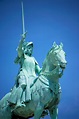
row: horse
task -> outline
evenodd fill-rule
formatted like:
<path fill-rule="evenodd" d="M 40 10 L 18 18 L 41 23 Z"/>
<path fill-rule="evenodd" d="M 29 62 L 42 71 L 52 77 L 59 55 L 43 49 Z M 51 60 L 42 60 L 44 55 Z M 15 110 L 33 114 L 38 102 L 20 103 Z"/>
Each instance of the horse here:
<path fill-rule="evenodd" d="M 31 102 L 30 100 L 27 104 L 26 102 L 24 107 L 23 105 L 17 108 L 15 108 L 15 105 L 9 105 L 8 101 L 6 101 L 10 98 L 11 92 L 11 91 L 3 97 L 0 101 L 0 118 L 3 119 L 29 119 L 29 118 L 34 116 L 34 119 L 41 119 L 39 118 L 46 116 L 49 112 L 51 119 L 57 119 L 58 113 L 58 105 L 60 101 L 61 95 L 61 87 L 59 81 L 63 74 L 63 72 L 66 67 L 67 62 L 65 58 L 65 53 L 63 49 L 63 44 L 58 45 L 54 42 L 52 47 L 49 51 L 43 63 L 42 69 L 39 75 L 34 81 L 32 85 L 30 85 L 31 93 Z"/>

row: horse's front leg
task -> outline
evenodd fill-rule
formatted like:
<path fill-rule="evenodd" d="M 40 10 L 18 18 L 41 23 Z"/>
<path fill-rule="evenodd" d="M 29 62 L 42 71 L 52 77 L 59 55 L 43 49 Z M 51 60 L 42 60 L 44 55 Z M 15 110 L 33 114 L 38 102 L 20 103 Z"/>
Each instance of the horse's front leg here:
<path fill-rule="evenodd" d="M 41 102 L 39 102 L 34 113 L 34 119 L 40 119 L 44 108 L 40 103 Z"/>
<path fill-rule="evenodd" d="M 49 110 L 50 115 L 51 119 L 57 119 L 58 113 L 58 107 L 56 106 L 50 109 Z"/>

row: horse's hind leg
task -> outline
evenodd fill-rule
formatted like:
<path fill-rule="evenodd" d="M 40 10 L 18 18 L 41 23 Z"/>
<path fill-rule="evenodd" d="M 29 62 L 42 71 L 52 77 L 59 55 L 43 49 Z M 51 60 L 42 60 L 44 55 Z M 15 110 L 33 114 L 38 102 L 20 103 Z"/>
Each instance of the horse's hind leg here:
<path fill-rule="evenodd" d="M 40 119 L 43 111 L 43 106 L 39 103 L 37 106 L 37 107 L 34 113 L 34 119 Z"/>
<path fill-rule="evenodd" d="M 57 119 L 58 113 L 58 107 L 56 106 L 50 109 L 49 110 L 51 119 Z"/>

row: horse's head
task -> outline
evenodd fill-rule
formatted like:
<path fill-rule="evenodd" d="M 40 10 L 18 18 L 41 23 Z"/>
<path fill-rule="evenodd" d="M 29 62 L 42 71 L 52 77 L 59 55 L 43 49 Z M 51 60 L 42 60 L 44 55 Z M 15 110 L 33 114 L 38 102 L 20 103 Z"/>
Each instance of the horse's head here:
<path fill-rule="evenodd" d="M 50 76 L 57 75 L 57 77 L 61 77 L 63 73 L 64 68 L 65 69 L 67 62 L 65 58 L 65 56 L 66 56 L 64 51 L 63 48 L 63 44 L 62 43 L 59 45 L 58 45 L 54 42 L 52 47 L 48 53 L 46 58 L 43 63 L 42 72 L 41 73 L 47 76 L 49 76 L 50 79 L 52 77 Z"/>
<path fill-rule="evenodd" d="M 63 44 L 62 43 L 59 45 L 58 45 L 54 42 L 52 47 L 47 56 L 48 60 L 52 63 L 50 64 L 56 67 L 59 66 L 60 66 L 60 68 L 64 69 L 66 66 L 67 62 L 65 58 L 66 55 L 63 49 Z"/>

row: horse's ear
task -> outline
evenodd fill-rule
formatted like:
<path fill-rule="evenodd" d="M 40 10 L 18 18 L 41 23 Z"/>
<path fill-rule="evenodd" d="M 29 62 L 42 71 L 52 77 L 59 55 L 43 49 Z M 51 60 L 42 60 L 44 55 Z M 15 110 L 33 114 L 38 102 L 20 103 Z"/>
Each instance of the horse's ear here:
<path fill-rule="evenodd" d="M 63 43 L 61 41 L 60 45 L 63 49 Z"/>
<path fill-rule="evenodd" d="M 54 40 L 53 47 L 56 47 L 57 45 L 55 41 Z"/>

